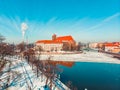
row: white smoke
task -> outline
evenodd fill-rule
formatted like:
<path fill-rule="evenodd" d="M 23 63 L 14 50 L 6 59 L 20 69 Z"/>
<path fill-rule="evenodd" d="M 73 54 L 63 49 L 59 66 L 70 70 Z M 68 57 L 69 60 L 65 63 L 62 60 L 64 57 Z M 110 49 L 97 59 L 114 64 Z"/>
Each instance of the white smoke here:
<path fill-rule="evenodd" d="M 23 22 L 21 25 L 21 27 L 23 38 L 24 39 L 25 32 L 28 28 L 27 24 Z"/>

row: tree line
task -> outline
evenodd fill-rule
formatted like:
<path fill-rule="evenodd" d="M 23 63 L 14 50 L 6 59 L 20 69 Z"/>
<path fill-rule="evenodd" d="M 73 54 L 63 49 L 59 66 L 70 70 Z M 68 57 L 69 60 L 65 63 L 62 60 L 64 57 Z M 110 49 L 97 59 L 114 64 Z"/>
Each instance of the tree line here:
<path fill-rule="evenodd" d="M 56 84 L 55 80 L 59 79 L 60 72 L 61 74 L 63 70 L 59 68 L 58 67 L 57 65 L 52 63 L 51 58 L 50 56 L 49 58 L 45 60 L 41 60 L 40 55 L 41 57 L 41 53 L 39 53 L 37 57 L 36 56 L 35 51 L 36 51 L 34 48 L 33 50 L 33 45 L 28 45 L 23 42 L 19 44 L 15 45 L 14 44 L 10 44 L 3 42 L 5 41 L 5 37 L 0 34 L 0 72 L 2 72 L 2 70 L 8 62 L 5 58 L 7 56 L 13 56 L 18 55 L 25 58 L 25 59 L 28 63 L 28 64 L 32 66 L 32 70 L 36 72 L 35 73 L 37 77 L 41 76 L 42 79 L 45 74 L 46 77 L 45 84 L 44 88 L 48 88 L 48 86 L 50 90 L 52 90 L 53 86 L 53 82 L 55 86 L 56 85 L 55 82 Z M 67 85 L 69 88 L 72 88 L 72 90 L 77 90 L 77 88 L 74 88 L 70 82 L 68 82 Z M 38 51 L 41 52 L 43 50 L 40 48 L 39 47 Z"/>

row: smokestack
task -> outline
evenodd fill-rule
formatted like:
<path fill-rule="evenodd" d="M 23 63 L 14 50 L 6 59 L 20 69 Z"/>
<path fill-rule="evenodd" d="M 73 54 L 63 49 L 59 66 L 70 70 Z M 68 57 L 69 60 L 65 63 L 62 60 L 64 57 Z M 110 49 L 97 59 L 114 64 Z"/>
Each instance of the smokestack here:
<path fill-rule="evenodd" d="M 24 40 L 25 32 L 28 28 L 27 24 L 23 22 L 21 25 L 22 34 L 23 38 L 23 42 Z"/>

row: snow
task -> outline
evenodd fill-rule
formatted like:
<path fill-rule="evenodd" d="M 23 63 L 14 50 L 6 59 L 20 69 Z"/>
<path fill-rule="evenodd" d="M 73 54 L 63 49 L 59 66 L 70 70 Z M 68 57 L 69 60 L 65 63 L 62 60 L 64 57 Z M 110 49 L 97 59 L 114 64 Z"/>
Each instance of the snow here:
<path fill-rule="evenodd" d="M 113 58 L 112 55 L 105 54 L 105 53 L 96 52 L 88 51 L 90 52 L 86 52 L 77 54 L 49 54 L 51 55 L 48 54 L 44 55 L 46 54 L 42 54 L 40 57 L 41 60 L 47 60 L 50 56 L 50 60 L 57 61 L 67 61 L 82 62 L 92 62 L 105 63 L 109 63 L 120 64 L 120 60 L 116 58 Z M 37 55 L 36 56 L 37 58 Z"/>
<path fill-rule="evenodd" d="M 40 73 L 39 77 L 38 78 L 35 72 L 36 71 L 33 71 L 31 66 L 26 62 L 26 60 L 21 59 L 17 57 L 5 57 L 6 59 L 11 61 L 12 63 L 10 68 L 8 63 L 5 68 L 3 69 L 0 79 L 1 80 L 3 81 L 1 83 L 0 81 L 0 85 L 3 86 L 8 83 L 7 79 L 9 78 L 7 77 L 10 77 L 9 86 L 7 89 L 10 90 L 18 90 L 16 89 L 23 90 L 29 90 L 29 88 L 30 86 L 32 90 L 34 89 L 35 90 L 45 90 L 44 88 L 46 80 L 47 79 L 46 76 Z M 53 85 L 54 90 L 61 90 L 61 88 L 64 88 L 65 90 L 69 90 L 69 88 L 65 86 L 62 82 L 57 79 L 55 79 L 57 80 L 52 83 Z M 0 89 L 4 89 L 4 87 L 0 87 Z M 7 71 L 11 70 L 10 71 L 10 72 Z M 50 82 L 50 80 L 47 81 Z M 16 73 L 18 74 L 15 74 Z"/>
<path fill-rule="evenodd" d="M 6 65 L 6 66 L 2 71 L 0 74 L 1 75 L 0 80 L 2 81 L 0 81 L 0 89 L 4 89 L 4 87 L 1 87 L 1 86 L 5 86 L 6 82 L 7 84 L 8 82 L 7 80 L 9 76 L 10 78 L 9 83 L 9 87 L 8 90 L 28 90 L 28 89 L 30 86 L 32 90 L 34 89 L 35 90 L 45 90 L 44 88 L 46 79 L 47 79 L 45 75 L 43 75 L 40 71 L 39 77 L 37 77 L 36 73 L 32 69 L 32 68 L 23 58 L 19 58 L 19 56 L 16 56 L 12 57 L 6 57 L 4 58 L 10 61 L 11 61 L 11 67 L 9 63 L 7 64 Z M 105 54 L 105 53 L 94 52 L 88 51 L 90 52 L 86 52 L 78 54 L 49 54 L 51 55 L 47 54 L 44 54 L 40 55 L 40 59 L 42 60 L 46 60 L 50 57 L 51 60 L 56 61 L 66 61 L 83 62 L 90 62 L 107 63 L 111 63 L 120 64 L 120 60 L 112 57 L 112 55 Z M 64 85 L 60 80 L 56 79 L 53 82 L 53 88 L 51 89 L 56 90 L 63 90 L 64 87 L 64 90 L 69 90 L 69 88 Z M 49 79 L 48 82 L 50 82 Z M 36 56 L 38 59 L 37 55 Z"/>

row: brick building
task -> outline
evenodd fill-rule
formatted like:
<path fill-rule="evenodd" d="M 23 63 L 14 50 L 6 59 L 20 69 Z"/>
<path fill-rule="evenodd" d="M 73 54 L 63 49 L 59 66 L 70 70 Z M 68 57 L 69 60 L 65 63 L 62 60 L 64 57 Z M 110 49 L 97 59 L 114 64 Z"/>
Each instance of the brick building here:
<path fill-rule="evenodd" d="M 63 51 L 61 50 L 68 51 L 75 50 L 76 48 L 76 43 L 72 36 L 68 35 L 70 36 L 59 36 L 58 38 L 56 34 L 53 34 L 52 36 L 52 40 L 39 40 L 34 44 L 36 44 L 36 48 L 42 47 L 40 48 L 44 51 Z"/>

